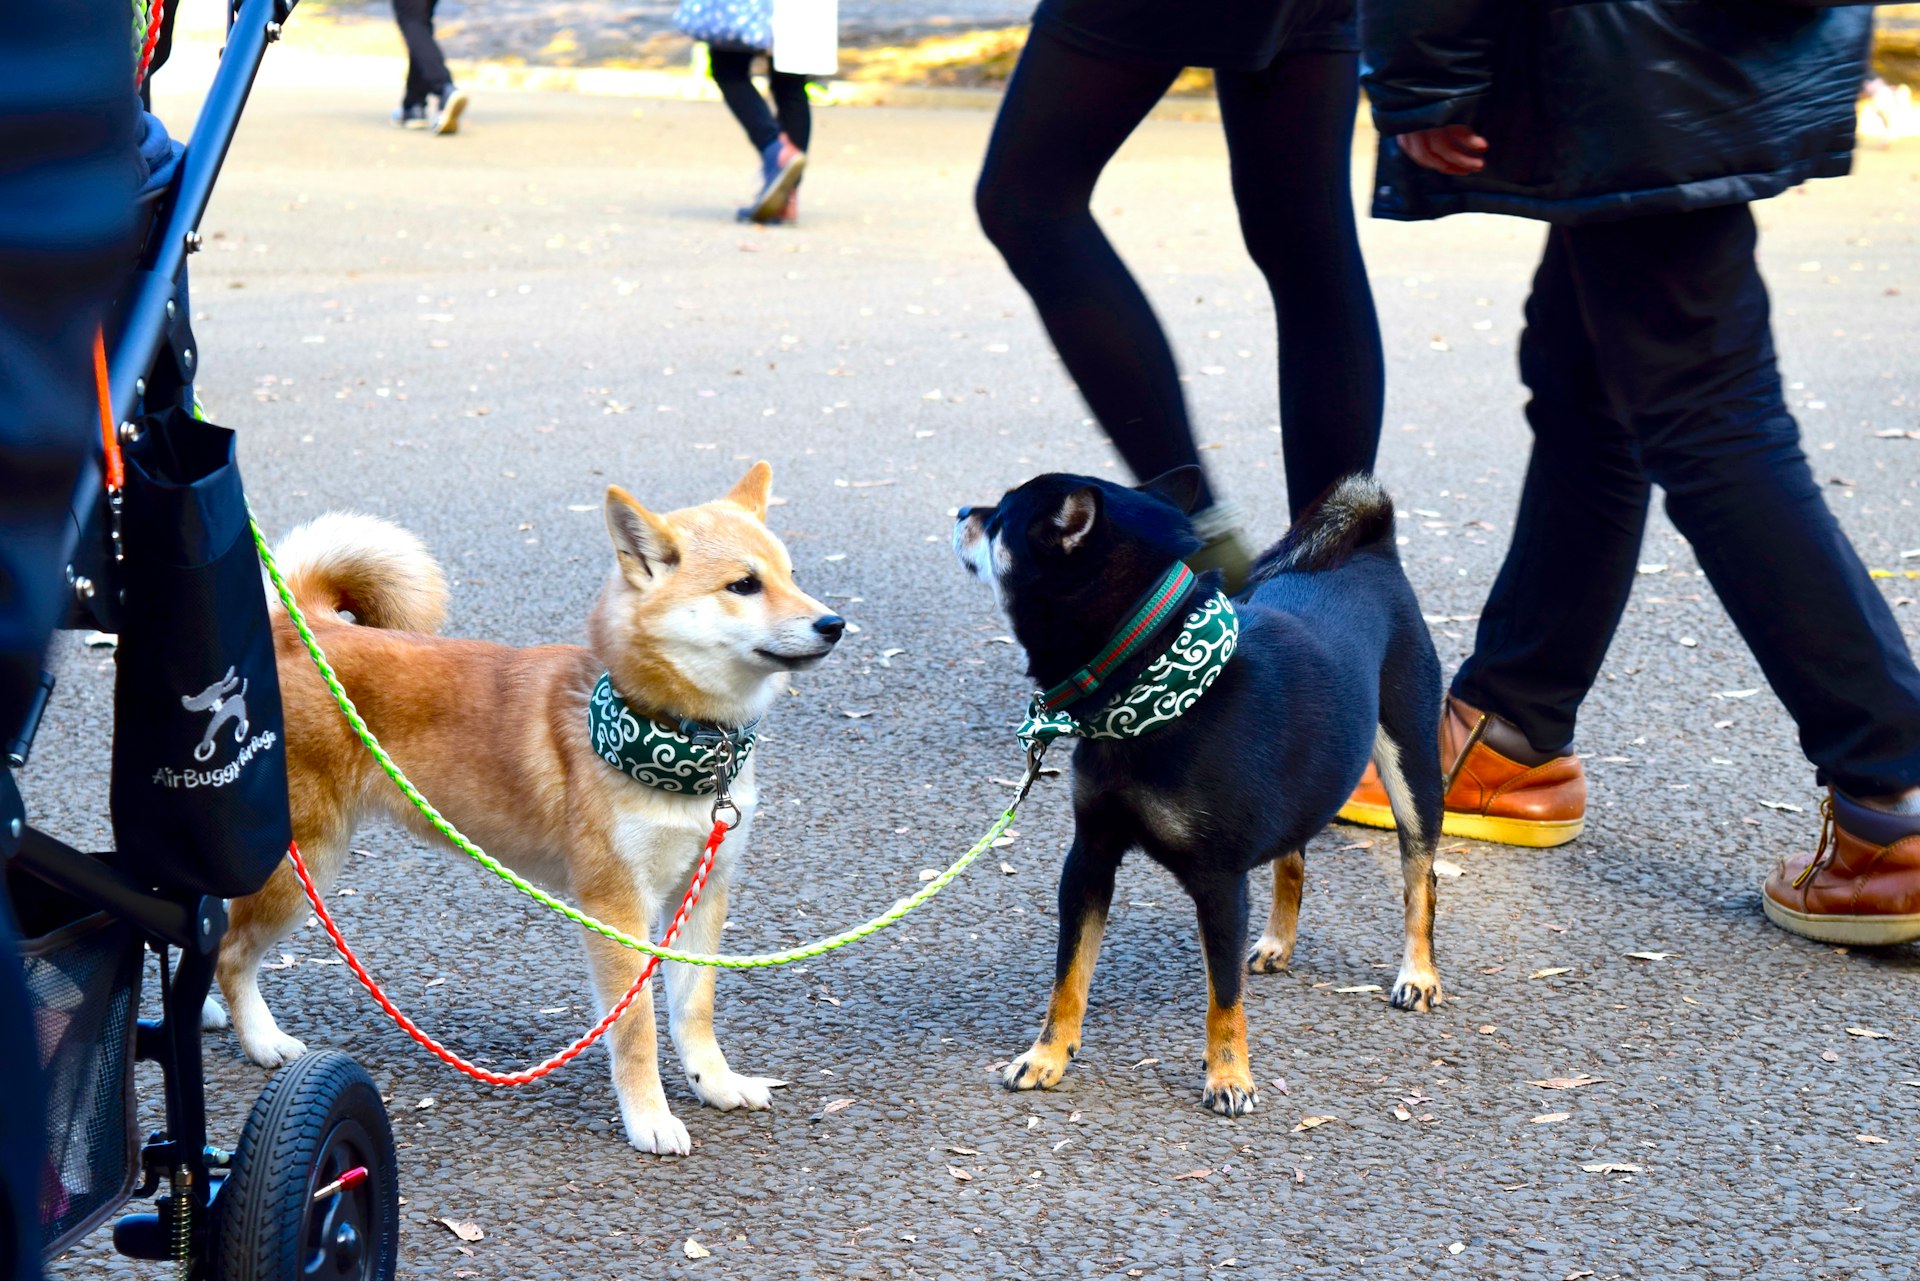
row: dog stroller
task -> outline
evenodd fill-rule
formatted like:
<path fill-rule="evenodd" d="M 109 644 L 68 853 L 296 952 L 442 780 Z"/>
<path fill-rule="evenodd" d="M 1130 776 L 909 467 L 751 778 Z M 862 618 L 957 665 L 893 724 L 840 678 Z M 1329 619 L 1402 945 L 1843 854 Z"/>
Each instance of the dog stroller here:
<path fill-rule="evenodd" d="M 183 1281 L 390 1280 L 396 1271 L 398 1194 L 392 1131 L 377 1087 L 349 1056 L 329 1051 L 304 1055 L 268 1081 L 231 1152 L 209 1143 L 200 1024 L 227 918 L 225 899 L 259 890 L 286 852 L 289 822 L 278 689 L 268 614 L 229 433 L 199 420 L 192 391 L 196 357 L 185 293 L 185 261 L 267 44 L 277 39 L 294 0 L 243 0 L 230 11 L 227 45 L 190 142 L 146 209 L 147 237 L 129 290 L 103 337 L 103 415 L 115 425 L 75 494 L 66 565 L 75 603 L 68 624 L 118 634 L 112 800 L 116 850 L 85 853 L 32 826 L 13 770 L 25 765 L 53 680 L 44 677 L 38 705 L 0 773 L 0 863 L 21 929 L 23 966 L 46 1097 L 39 1226 L 50 1258 L 140 1196 L 154 1204 L 114 1223 L 113 1245 L 128 1257 L 172 1261 Z M 164 1127 L 143 1139 L 137 1131 L 133 1067 L 140 1059 L 160 1065 Z M 141 1018 L 148 951 L 158 956 L 157 1017 Z"/>

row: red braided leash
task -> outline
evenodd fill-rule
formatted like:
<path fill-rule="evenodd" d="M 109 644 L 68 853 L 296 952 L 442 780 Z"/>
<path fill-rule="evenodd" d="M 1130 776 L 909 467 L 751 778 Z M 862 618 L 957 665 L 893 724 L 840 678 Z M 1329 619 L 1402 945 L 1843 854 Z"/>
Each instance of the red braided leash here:
<path fill-rule="evenodd" d="M 151 8 L 148 27 L 139 56 L 135 79 L 136 89 L 146 81 L 150 64 L 162 31 L 165 9 L 165 0 L 153 0 Z"/>
<path fill-rule="evenodd" d="M 645 988 L 660 960 L 650 956 L 640 975 L 626 993 L 593 1028 L 567 1048 L 533 1068 L 509 1074 L 496 1073 L 472 1063 L 449 1050 L 421 1030 L 404 1012 L 400 1011 L 368 973 L 345 940 L 318 893 L 296 843 L 290 844 L 288 855 L 309 902 L 342 958 L 384 1011 L 416 1042 L 447 1064 L 476 1079 L 497 1086 L 519 1086 L 536 1080 L 564 1065 L 597 1041 L 623 1014 Z M 689 887 L 661 945 L 670 948 L 703 891 L 716 856 L 730 828 L 727 821 L 716 819 Z"/>

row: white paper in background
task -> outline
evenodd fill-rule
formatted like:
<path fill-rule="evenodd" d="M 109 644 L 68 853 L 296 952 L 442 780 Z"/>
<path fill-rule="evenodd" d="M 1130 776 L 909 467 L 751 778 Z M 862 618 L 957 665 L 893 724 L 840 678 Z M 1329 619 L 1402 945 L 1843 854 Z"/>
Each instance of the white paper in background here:
<path fill-rule="evenodd" d="M 771 59 L 776 70 L 789 74 L 824 76 L 836 74 L 838 67 L 837 0 L 773 0 L 771 28 L 773 49 Z"/>

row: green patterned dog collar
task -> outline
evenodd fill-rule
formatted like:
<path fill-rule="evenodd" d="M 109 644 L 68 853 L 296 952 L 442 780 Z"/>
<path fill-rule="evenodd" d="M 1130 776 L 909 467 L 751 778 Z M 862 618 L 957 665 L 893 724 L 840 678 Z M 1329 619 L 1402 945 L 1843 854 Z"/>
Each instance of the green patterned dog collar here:
<path fill-rule="evenodd" d="M 1036 692 L 1017 734 L 1030 748 L 1043 746 L 1056 738 L 1121 739 L 1138 737 L 1171 722 L 1190 709 L 1218 678 L 1236 648 L 1239 625 L 1236 611 L 1226 595 L 1216 592 L 1189 612 L 1178 634 L 1123 695 L 1082 722 L 1065 710 L 1049 710 L 1047 692 Z"/>
<path fill-rule="evenodd" d="M 757 722 L 735 729 L 684 720 L 677 726 L 636 715 L 614 689 L 609 672 L 597 681 L 588 704 L 588 724 L 593 751 L 610 765 L 643 784 L 665 792 L 697 796 L 715 795 L 717 771 L 726 769 L 728 783 L 743 768 L 754 748 Z"/>

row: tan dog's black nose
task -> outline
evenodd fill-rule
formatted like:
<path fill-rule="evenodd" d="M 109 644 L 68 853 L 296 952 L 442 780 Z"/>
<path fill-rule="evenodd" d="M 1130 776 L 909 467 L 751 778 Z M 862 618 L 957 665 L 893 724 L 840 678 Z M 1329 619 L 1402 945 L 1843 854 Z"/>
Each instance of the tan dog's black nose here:
<path fill-rule="evenodd" d="M 845 620 L 838 615 L 828 614 L 817 618 L 813 624 L 813 628 L 817 633 L 830 642 L 837 642 L 842 636 L 846 627 Z"/>

